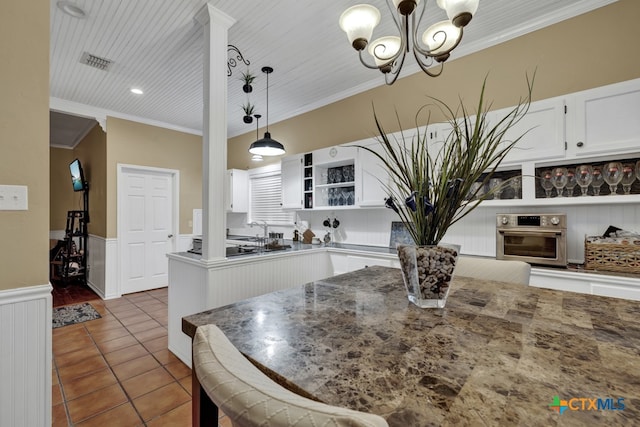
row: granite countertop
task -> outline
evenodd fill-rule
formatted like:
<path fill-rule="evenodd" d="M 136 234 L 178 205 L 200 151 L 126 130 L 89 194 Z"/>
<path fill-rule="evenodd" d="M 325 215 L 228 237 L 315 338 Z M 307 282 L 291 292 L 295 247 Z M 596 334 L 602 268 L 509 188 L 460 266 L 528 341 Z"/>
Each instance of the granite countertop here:
<path fill-rule="evenodd" d="M 365 269 L 254 298 L 183 318 L 183 331 L 192 337 L 198 325 L 213 323 L 220 327 L 239 350 L 275 379 L 326 403 L 382 415 L 393 426 L 452 425 L 542 425 L 633 424 L 640 416 L 640 306 L 639 302 L 455 277 L 445 309 L 419 309 L 407 300 L 399 270 L 385 267 L 371 267 Z M 567 410 L 562 415 L 549 409 L 555 396 L 568 401 L 572 398 L 624 398 L 624 410 L 584 411 Z"/>

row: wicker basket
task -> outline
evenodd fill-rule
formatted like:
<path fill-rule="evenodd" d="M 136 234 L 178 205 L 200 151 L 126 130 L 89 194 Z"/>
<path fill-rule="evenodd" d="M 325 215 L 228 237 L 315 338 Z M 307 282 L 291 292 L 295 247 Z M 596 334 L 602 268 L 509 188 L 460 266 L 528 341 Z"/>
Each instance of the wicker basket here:
<path fill-rule="evenodd" d="M 640 245 L 632 244 L 608 243 L 596 243 L 585 240 L 585 268 L 591 270 L 613 271 L 631 273 L 640 273 Z"/>

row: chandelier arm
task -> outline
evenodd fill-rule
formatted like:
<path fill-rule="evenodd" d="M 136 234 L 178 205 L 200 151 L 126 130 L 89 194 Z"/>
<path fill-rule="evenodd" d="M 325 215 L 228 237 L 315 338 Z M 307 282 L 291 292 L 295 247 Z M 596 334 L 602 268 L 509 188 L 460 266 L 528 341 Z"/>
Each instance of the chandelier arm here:
<path fill-rule="evenodd" d="M 403 52 L 399 63 L 395 64 L 393 68 L 390 72 L 386 73 L 385 74 L 385 83 L 388 85 L 392 85 L 396 81 L 399 76 L 401 70 L 405 59 L 406 57 L 406 52 L 402 49 L 400 49 L 399 52 Z M 392 75 L 392 79 L 390 80 L 388 79 L 388 75 Z"/>
<path fill-rule="evenodd" d="M 392 0 L 387 0 L 387 5 L 389 9 L 390 13 L 399 32 L 402 33 L 401 29 L 401 25 L 398 19 L 397 14 L 397 9 L 392 8 Z"/>
<path fill-rule="evenodd" d="M 431 77 L 438 77 L 442 73 L 444 66 L 444 62 L 439 62 L 440 66 L 437 72 L 432 72 L 427 68 L 433 65 L 433 61 L 431 57 L 427 57 L 431 60 L 429 62 L 425 63 L 418 55 L 415 48 L 413 50 L 415 59 L 422 70 L 424 72 Z"/>
<path fill-rule="evenodd" d="M 426 49 L 421 46 L 415 32 L 414 34 L 413 47 L 414 53 L 416 52 L 422 55 L 430 57 L 435 57 L 447 54 L 451 52 L 458 46 L 462 39 L 464 34 L 464 30 L 461 26 L 460 30 L 460 34 L 455 43 L 451 48 L 446 51 L 441 52 L 435 55 L 430 52 L 437 50 L 446 43 L 447 39 L 447 35 L 445 31 L 438 31 L 433 35 L 436 35 L 443 32 L 444 38 L 441 44 L 436 47 L 432 50 Z"/>
<path fill-rule="evenodd" d="M 359 54 L 360 62 L 366 67 L 370 69 L 380 70 L 379 69 L 379 68 L 375 63 L 373 64 L 367 63 L 364 58 L 363 55 L 363 53 L 364 49 L 358 52 Z"/>

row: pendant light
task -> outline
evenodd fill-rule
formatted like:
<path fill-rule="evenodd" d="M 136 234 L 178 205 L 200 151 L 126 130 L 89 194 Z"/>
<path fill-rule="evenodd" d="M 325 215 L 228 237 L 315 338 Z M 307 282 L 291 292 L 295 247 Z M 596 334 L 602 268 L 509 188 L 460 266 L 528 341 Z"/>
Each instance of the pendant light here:
<path fill-rule="evenodd" d="M 257 154 L 263 156 L 275 156 L 285 154 L 284 146 L 279 142 L 272 139 L 268 129 L 269 119 L 268 121 L 269 107 L 268 93 L 269 87 L 269 74 L 273 72 L 273 68 L 266 66 L 261 69 L 267 76 L 267 100 L 266 119 L 267 123 L 266 127 L 266 131 L 263 138 L 256 141 L 251 144 L 249 151 L 252 154 Z"/>
<path fill-rule="evenodd" d="M 259 114 L 254 114 L 254 116 L 256 119 L 256 137 L 258 140 L 259 136 L 258 130 L 259 128 L 259 120 L 261 117 L 261 115 Z M 263 161 L 263 157 L 259 154 L 253 154 L 252 158 L 251 159 L 252 161 L 257 162 Z"/>

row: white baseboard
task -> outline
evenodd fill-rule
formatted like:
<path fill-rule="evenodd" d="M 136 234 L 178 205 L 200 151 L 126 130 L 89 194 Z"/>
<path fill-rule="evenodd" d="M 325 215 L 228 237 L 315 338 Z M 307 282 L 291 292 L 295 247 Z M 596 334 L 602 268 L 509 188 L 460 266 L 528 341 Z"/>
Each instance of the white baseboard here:
<path fill-rule="evenodd" d="M 0 426 L 41 426 L 52 425 L 52 307 L 51 284 L 41 285 L 0 291 L 0 340 L 2 347 L 0 357 Z"/>

